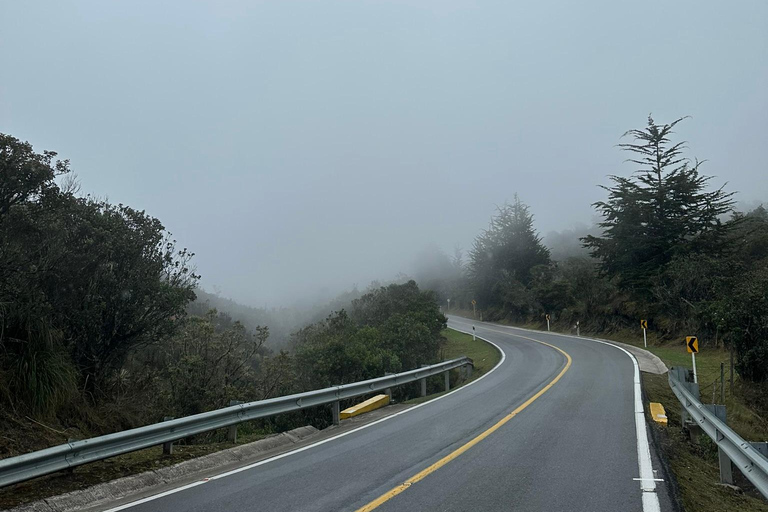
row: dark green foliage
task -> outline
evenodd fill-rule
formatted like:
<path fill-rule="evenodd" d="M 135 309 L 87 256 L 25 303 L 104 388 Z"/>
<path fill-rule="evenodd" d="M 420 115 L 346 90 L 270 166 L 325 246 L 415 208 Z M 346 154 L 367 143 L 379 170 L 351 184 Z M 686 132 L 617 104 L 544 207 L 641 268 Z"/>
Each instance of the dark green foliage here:
<path fill-rule="evenodd" d="M 0 375 L 4 380 L 0 385 L 6 392 L 0 396 L 13 408 L 21 408 L 37 414 L 50 414 L 70 398 L 74 389 L 84 390 L 90 402 L 109 392 L 106 386 L 132 349 L 171 333 L 187 302 L 194 298 L 193 289 L 197 278 L 189 265 L 190 254 L 186 250 L 176 251 L 173 242 L 158 220 L 128 207 L 80 197 L 58 187 L 53 179 L 69 171 L 67 162 L 53 162 L 54 153 L 35 154 L 30 145 L 0 134 Z"/>
<path fill-rule="evenodd" d="M 623 149 L 637 156 L 628 160 L 642 167 L 631 177 L 612 176 L 613 186 L 604 188 L 609 194 L 608 200 L 598 202 L 594 205 L 602 216 L 603 237 L 587 236 L 583 240 L 594 256 L 600 260 L 603 272 L 611 278 L 616 277 L 620 287 L 648 298 L 647 292 L 649 279 L 661 274 L 672 258 L 695 254 L 719 255 L 725 248 L 726 228 L 719 219 L 732 208 L 731 193 L 724 192 L 722 188 L 711 191 L 706 190 L 711 178 L 699 174 L 700 162 L 691 163 L 683 155 L 685 142 L 671 143 L 672 130 L 682 119 L 663 125 L 656 124 L 650 116 L 645 130 L 630 130 L 625 135 L 633 136 L 634 142 L 618 145 Z"/>
<path fill-rule="evenodd" d="M 204 317 L 191 317 L 184 320 L 180 329 L 174 334 L 141 355 L 142 365 L 151 365 L 158 378 L 157 392 L 164 410 L 176 417 L 190 415 L 225 406 L 231 400 L 235 399 L 243 401 L 259 399 L 256 383 L 260 364 L 265 353 L 264 345 L 269 335 L 268 327 L 259 327 L 252 333 L 238 322 L 232 322 L 228 316 L 211 309 Z"/>
<path fill-rule="evenodd" d="M 397 372 L 416 368 L 422 364 L 430 364 L 437 361 L 442 340 L 441 331 L 446 327 L 446 319 L 439 310 L 433 293 L 421 291 L 413 280 L 403 284 L 380 287 L 352 302 L 349 313 L 343 310 L 332 315 L 325 320 L 302 329 L 295 336 L 296 372 L 299 377 L 299 389 L 304 390 L 313 389 L 383 376 L 384 372 Z"/>

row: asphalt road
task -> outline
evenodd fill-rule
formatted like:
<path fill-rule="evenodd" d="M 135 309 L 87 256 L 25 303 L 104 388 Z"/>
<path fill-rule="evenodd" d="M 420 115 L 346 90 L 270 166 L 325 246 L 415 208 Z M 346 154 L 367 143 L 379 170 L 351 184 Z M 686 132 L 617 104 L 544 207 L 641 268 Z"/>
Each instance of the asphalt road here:
<path fill-rule="evenodd" d="M 653 445 L 650 449 L 650 460 L 645 460 L 645 480 L 640 480 L 646 426 L 642 419 L 638 433 L 635 420 L 635 370 L 632 358 L 618 348 L 585 339 L 538 333 L 476 322 L 476 334 L 498 345 L 505 355 L 503 362 L 485 377 L 442 398 L 328 442 L 276 460 L 127 508 L 130 512 L 180 511 L 355 511 L 379 499 L 378 511 L 429 510 L 452 511 L 560 511 L 639 511 L 672 510 L 666 481 L 647 481 L 649 471 L 661 469 Z M 472 322 L 453 316 L 448 325 L 471 332 Z M 455 451 L 485 433 L 484 438 L 457 456 Z M 426 469 L 430 473 L 409 485 L 402 484 Z M 650 475 L 664 479 L 660 471 Z M 511 411 L 524 408 L 510 418 Z"/>

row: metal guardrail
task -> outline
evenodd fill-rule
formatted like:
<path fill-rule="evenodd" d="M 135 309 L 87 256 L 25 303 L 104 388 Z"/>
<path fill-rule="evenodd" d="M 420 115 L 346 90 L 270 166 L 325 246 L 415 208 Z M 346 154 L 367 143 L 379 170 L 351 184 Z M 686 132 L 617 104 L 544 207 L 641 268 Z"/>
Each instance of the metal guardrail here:
<path fill-rule="evenodd" d="M 697 425 L 716 443 L 718 447 L 755 487 L 764 497 L 768 498 L 768 459 L 764 456 L 747 441 L 742 438 L 731 429 L 703 404 L 699 400 L 690 390 L 684 376 L 689 370 L 682 368 L 670 368 L 668 375 L 670 387 L 693 422 Z M 699 388 L 695 384 L 694 389 Z"/>
<path fill-rule="evenodd" d="M 170 442 L 194 435 L 256 419 L 333 403 L 337 412 L 339 401 L 417 381 L 457 368 L 472 365 L 472 360 L 466 356 L 405 372 L 392 374 L 379 378 L 302 393 L 231 406 L 216 410 L 93 438 L 81 440 L 18 456 L 0 460 L 0 488 L 9 485 L 80 465 Z"/>

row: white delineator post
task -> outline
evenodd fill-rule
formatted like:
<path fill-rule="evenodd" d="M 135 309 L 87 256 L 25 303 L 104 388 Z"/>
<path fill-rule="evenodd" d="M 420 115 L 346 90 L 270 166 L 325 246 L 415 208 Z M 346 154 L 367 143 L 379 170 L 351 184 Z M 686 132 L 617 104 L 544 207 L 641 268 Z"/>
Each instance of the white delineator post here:
<path fill-rule="evenodd" d="M 694 378 L 694 383 L 698 383 L 697 377 L 697 373 L 695 357 L 695 352 L 692 352 L 692 362 Z"/>
<path fill-rule="evenodd" d="M 472 331 L 473 341 L 477 340 L 476 339 L 475 327 L 473 324 L 472 329 Z"/>

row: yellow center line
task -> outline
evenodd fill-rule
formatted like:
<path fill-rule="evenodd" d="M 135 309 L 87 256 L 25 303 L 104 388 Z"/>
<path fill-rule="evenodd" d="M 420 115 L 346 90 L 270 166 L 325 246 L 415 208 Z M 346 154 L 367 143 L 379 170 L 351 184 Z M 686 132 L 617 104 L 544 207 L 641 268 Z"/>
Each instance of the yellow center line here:
<path fill-rule="evenodd" d="M 563 368 L 556 377 L 523 403 L 492 426 L 457 449 L 394 488 L 357 510 L 356 512 L 367 512 L 373 510 L 406 490 L 412 485 L 418 482 L 467 451 L 497 430 L 517 415 L 557 383 L 570 367 L 572 362 L 571 356 L 563 350 L 555 346 L 545 342 L 524 336 L 507 332 L 495 331 L 500 333 L 525 339 L 553 348 L 564 355 L 567 361 Z"/>

